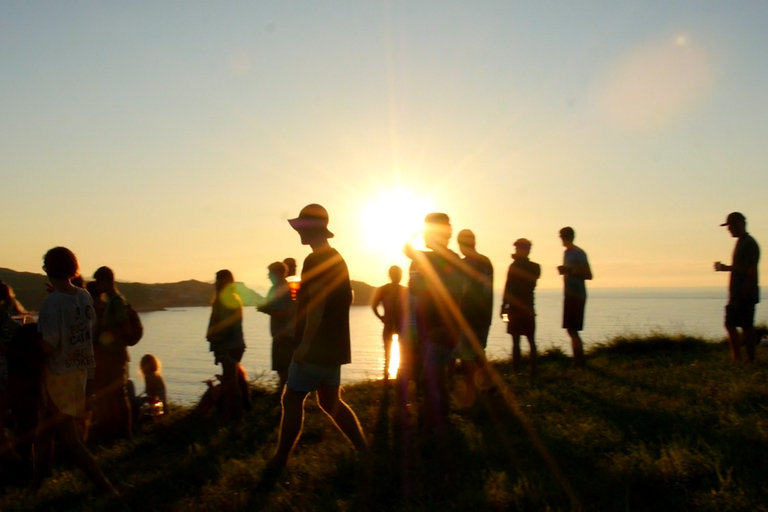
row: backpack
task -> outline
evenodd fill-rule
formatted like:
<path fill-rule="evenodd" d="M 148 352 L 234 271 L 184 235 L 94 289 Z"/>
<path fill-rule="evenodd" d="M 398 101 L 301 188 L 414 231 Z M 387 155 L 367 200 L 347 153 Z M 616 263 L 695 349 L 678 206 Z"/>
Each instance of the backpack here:
<path fill-rule="evenodd" d="M 139 342 L 143 335 L 143 327 L 138 314 L 130 304 L 126 303 L 126 309 L 128 320 L 130 327 L 130 333 L 125 337 L 124 341 L 127 346 L 134 346 Z"/>

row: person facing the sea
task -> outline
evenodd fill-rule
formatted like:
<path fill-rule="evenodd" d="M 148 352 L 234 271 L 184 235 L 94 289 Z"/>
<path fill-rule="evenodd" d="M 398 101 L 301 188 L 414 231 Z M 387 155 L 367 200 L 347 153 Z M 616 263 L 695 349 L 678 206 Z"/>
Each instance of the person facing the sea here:
<path fill-rule="evenodd" d="M 268 276 L 272 285 L 267 294 L 265 302 L 257 307 L 257 310 L 270 316 L 270 331 L 272 338 L 272 370 L 277 372 L 279 379 L 278 393 L 282 395 L 283 388 L 287 380 L 289 366 L 293 355 L 293 351 L 297 348 L 295 340 L 295 328 L 297 309 L 297 302 L 292 300 L 288 282 L 286 281 L 287 267 L 284 262 L 272 262 L 268 267 Z"/>
<path fill-rule="evenodd" d="M 476 237 L 470 229 L 462 229 L 457 236 L 460 252 L 465 257 L 461 260 L 464 274 L 461 302 L 461 311 L 468 325 L 462 331 L 460 342 L 455 355 L 459 359 L 466 389 L 465 406 L 473 405 L 476 394 L 475 380 L 477 369 L 485 367 L 485 350 L 493 314 L 493 267 L 489 258 L 476 251 Z"/>
<path fill-rule="evenodd" d="M 21 324 L 25 319 L 26 311 L 16 298 L 12 288 L 7 284 L 0 280 L 0 462 L 5 458 L 18 458 L 5 434 L 5 422 L 6 412 L 9 408 L 8 382 L 9 368 L 7 354 L 9 344 L 18 331 Z M 20 321 L 13 317 L 22 317 Z"/>
<path fill-rule="evenodd" d="M 535 374 L 537 355 L 535 340 L 536 316 L 534 305 L 534 291 L 541 272 L 540 265 L 529 260 L 529 256 L 532 244 L 528 239 L 520 238 L 514 242 L 515 251 L 512 255 L 513 262 L 509 267 L 505 284 L 501 312 L 502 318 L 508 322 L 507 331 L 512 336 L 512 365 L 514 373 L 520 370 L 521 357 L 520 336 L 526 336 L 530 347 L 530 372 L 532 376 Z"/>
<path fill-rule="evenodd" d="M 132 331 L 128 317 L 127 302 L 117 289 L 113 270 L 103 265 L 94 272 L 95 291 L 98 295 L 97 302 L 101 302 L 101 295 L 106 297 L 100 314 L 95 315 L 99 322 L 97 329 L 99 336 L 95 343 L 96 365 L 94 384 L 95 401 L 94 406 L 94 428 L 102 440 L 130 439 L 132 430 L 132 416 L 127 387 L 129 371 L 128 366 L 130 358 L 126 341 Z"/>
<path fill-rule="evenodd" d="M 80 440 L 75 419 L 85 414 L 85 388 L 89 369 L 95 366 L 92 337 L 94 325 L 95 313 L 90 295 L 83 289 L 73 286 L 70 280 L 78 274 L 79 267 L 77 259 L 70 249 L 56 246 L 45 254 L 43 267 L 53 288 L 40 309 L 37 326 L 43 340 L 42 346 L 46 356 L 46 363 L 44 367 L 41 409 L 42 413 L 36 434 L 35 442 L 34 487 L 38 488 L 45 477 L 49 475 L 52 458 L 54 436 L 70 454 L 73 460 L 100 489 L 111 494 L 116 494 L 115 490 L 99 469 L 92 455 Z"/>
<path fill-rule="evenodd" d="M 239 381 L 238 367 L 246 348 L 242 325 L 242 301 L 235 290 L 235 280 L 231 271 L 224 269 L 216 273 L 214 286 L 215 292 L 206 338 L 209 342 L 209 349 L 214 355 L 215 364 L 222 364 L 222 401 L 225 418 L 232 420 L 239 419 L 242 413 L 245 399 Z"/>
<path fill-rule="evenodd" d="M 733 237 L 737 239 L 732 258 L 732 265 L 727 265 L 718 261 L 714 265 L 715 271 L 730 272 L 729 289 L 729 298 L 725 310 L 725 326 L 728 336 L 732 359 L 735 363 L 740 360 L 740 348 L 742 344 L 745 346 L 748 362 L 754 362 L 755 358 L 756 336 L 754 325 L 755 306 L 760 300 L 760 294 L 758 278 L 758 266 L 760 255 L 760 250 L 756 241 L 746 230 L 746 218 L 740 212 L 731 212 L 722 226 L 726 226 Z M 742 328 L 741 336 L 737 329 Z"/>
<path fill-rule="evenodd" d="M 372 298 L 371 305 L 374 314 L 383 324 L 383 330 L 382 334 L 384 346 L 384 378 L 388 380 L 393 336 L 399 336 L 403 331 L 403 323 L 405 319 L 406 288 L 400 284 L 402 277 L 402 269 L 396 265 L 389 267 L 390 282 L 376 289 Z M 379 306 L 383 306 L 383 315 L 379 310 Z"/>
<path fill-rule="evenodd" d="M 448 214 L 435 212 L 425 215 L 423 237 L 427 251 L 416 250 L 409 242 L 404 248 L 404 254 L 412 260 L 408 287 L 410 292 L 416 299 L 419 340 L 424 349 L 423 376 L 426 397 L 424 415 L 424 425 L 439 434 L 444 434 L 447 426 L 449 407 L 449 373 L 454 361 L 453 353 L 459 342 L 462 324 L 466 324 L 460 309 L 463 281 L 462 262 L 458 255 L 447 247 L 452 234 L 452 229 Z"/>
<path fill-rule="evenodd" d="M 302 285 L 298 292 L 298 309 L 296 335 L 299 345 L 290 364 L 288 378 L 282 397 L 282 413 L 277 450 L 268 465 L 268 471 L 274 474 L 285 466 L 302 430 L 305 399 L 310 392 L 316 391 L 319 406 L 357 449 L 362 452 L 368 452 L 368 445 L 361 426 L 354 412 L 340 397 L 341 366 L 351 362 L 349 312 L 352 300 L 352 290 L 347 265 L 338 251 L 330 246 L 328 239 L 334 236 L 327 228 L 329 218 L 326 209 L 318 204 L 309 204 L 302 209 L 298 217 L 287 221 L 299 233 L 302 245 L 309 245 L 313 252 L 305 258 L 301 274 Z"/>
<path fill-rule="evenodd" d="M 583 345 L 579 333 L 583 328 L 585 308 L 587 297 L 585 281 L 593 279 L 592 272 L 585 252 L 574 244 L 575 233 L 572 227 L 565 227 L 560 230 L 559 235 L 565 248 L 564 254 L 563 265 L 557 267 L 559 274 L 563 275 L 564 285 L 563 327 L 567 332 L 571 340 L 575 367 L 584 367 L 586 363 L 584 354 Z"/>

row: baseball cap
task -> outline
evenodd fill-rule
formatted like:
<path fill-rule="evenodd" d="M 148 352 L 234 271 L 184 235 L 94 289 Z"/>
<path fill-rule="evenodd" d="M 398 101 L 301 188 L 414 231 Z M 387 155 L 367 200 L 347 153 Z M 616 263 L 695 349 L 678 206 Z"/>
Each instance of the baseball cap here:
<path fill-rule="evenodd" d="M 738 212 L 731 212 L 727 217 L 726 222 L 719 226 L 728 226 L 738 222 L 744 222 L 747 220 L 742 213 Z"/>

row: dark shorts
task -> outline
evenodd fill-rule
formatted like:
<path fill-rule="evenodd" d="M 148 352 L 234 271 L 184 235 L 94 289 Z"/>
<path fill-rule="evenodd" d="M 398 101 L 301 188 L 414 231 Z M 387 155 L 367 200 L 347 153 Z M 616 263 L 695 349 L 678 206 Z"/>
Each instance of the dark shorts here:
<path fill-rule="evenodd" d="M 310 363 L 299 363 L 292 361 L 289 368 L 287 383 L 286 385 L 288 389 L 299 392 L 307 393 L 315 391 L 321 387 L 339 387 L 341 366 L 323 366 Z"/>
<path fill-rule="evenodd" d="M 562 327 L 566 329 L 579 331 L 583 329 L 585 305 L 586 303 L 586 298 L 573 296 L 566 296 L 564 300 L 563 317 Z"/>
<path fill-rule="evenodd" d="M 755 304 L 728 304 L 725 308 L 725 327 L 740 327 L 745 328 L 753 327 L 754 323 L 755 308 Z"/>
<path fill-rule="evenodd" d="M 298 345 L 294 337 L 279 336 L 272 339 L 272 370 L 277 371 L 288 371 L 294 352 Z"/>
<path fill-rule="evenodd" d="M 526 336 L 530 338 L 534 338 L 536 325 L 535 314 L 529 314 L 525 312 L 510 310 L 508 314 L 508 318 L 509 322 L 507 326 L 507 330 L 508 334 L 519 336 Z"/>

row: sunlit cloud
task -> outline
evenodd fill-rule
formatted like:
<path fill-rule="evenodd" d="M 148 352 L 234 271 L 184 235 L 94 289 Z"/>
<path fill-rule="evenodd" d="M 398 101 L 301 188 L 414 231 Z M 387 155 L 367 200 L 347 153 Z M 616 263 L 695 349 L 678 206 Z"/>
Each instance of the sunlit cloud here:
<path fill-rule="evenodd" d="M 693 43 L 687 34 L 678 35 L 638 47 L 613 64 L 609 69 L 606 77 L 599 87 L 598 102 L 600 111 L 610 123 L 631 130 L 645 130 L 658 128 L 667 125 L 693 109 L 709 96 L 713 87 L 713 71 L 705 53 Z"/>

